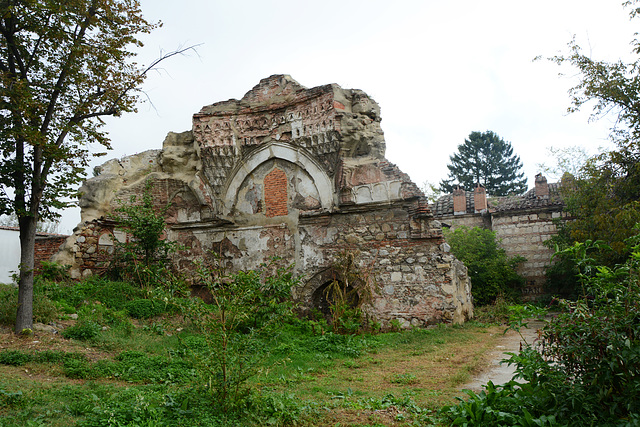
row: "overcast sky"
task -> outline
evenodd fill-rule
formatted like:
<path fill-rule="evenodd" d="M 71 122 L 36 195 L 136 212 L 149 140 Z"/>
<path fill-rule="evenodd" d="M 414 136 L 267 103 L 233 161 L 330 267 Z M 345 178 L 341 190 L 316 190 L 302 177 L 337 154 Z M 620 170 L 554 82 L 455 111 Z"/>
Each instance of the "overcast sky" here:
<path fill-rule="evenodd" d="M 275 74 L 289 74 L 306 88 L 335 82 L 342 87 L 362 89 L 380 104 L 387 148 L 386 156 L 420 185 L 427 180 L 436 184 L 448 175 L 448 159 L 471 132 L 491 130 L 513 144 L 515 153 L 520 155 L 530 186 L 541 162 L 548 162 L 547 147 L 583 146 L 592 152 L 607 145 L 609 121 L 588 123 L 589 111 L 568 115 L 569 98 L 566 90 L 576 83 L 574 71 L 565 68 L 565 77 L 557 75 L 563 70 L 548 61 L 532 61 L 537 56 L 547 57 L 567 52 L 567 43 L 574 37 L 594 59 L 616 60 L 628 57 L 637 22 L 629 20 L 621 0 L 539 0 L 535 2 L 508 0 L 407 1 L 371 0 L 274 1 L 266 0 L 141 0 L 146 19 L 163 22 L 163 27 L 146 37 L 138 62 L 145 65 L 162 53 L 198 43 L 197 52 L 165 61 L 160 71 L 149 76 L 143 88 L 151 101 L 140 105 L 138 113 L 107 120 L 114 151 L 94 162 L 94 166 L 108 159 L 160 148 L 167 131 L 179 132 L 191 129 L 191 118 L 202 106 L 245 95 L 262 78 Z M 80 219 L 77 211 L 65 216 L 60 232 L 70 231 Z"/>

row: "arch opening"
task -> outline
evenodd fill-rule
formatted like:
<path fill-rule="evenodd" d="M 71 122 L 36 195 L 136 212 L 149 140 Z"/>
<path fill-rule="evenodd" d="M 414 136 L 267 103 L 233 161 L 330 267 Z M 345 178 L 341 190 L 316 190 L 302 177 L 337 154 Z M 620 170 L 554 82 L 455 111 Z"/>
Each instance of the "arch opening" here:
<path fill-rule="evenodd" d="M 332 309 L 343 300 L 346 306 L 341 308 L 353 309 L 359 307 L 360 298 L 356 290 L 350 286 L 345 286 L 343 282 L 336 280 L 331 280 L 325 282 L 314 291 L 312 295 L 312 307 L 319 312 L 329 321 L 332 315 Z"/>

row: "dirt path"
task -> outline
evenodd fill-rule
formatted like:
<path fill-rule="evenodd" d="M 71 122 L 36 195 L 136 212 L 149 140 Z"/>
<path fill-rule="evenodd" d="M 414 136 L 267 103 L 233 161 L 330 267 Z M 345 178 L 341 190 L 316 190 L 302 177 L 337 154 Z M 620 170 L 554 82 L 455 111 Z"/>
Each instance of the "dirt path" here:
<path fill-rule="evenodd" d="M 475 391 L 481 391 L 484 385 L 491 381 L 495 384 L 503 384 L 511 380 L 515 372 L 515 366 L 502 363 L 502 360 L 510 357 L 504 353 L 510 352 L 517 353 L 520 349 L 520 345 L 522 341 L 522 337 L 515 331 L 509 331 L 498 341 L 498 345 L 486 355 L 486 359 L 485 368 L 468 383 L 463 385 L 460 389 L 467 389 Z M 526 341 L 531 344 L 538 336 L 537 331 L 545 324 L 541 321 L 531 321 L 527 329 L 521 331 L 522 335 Z"/>

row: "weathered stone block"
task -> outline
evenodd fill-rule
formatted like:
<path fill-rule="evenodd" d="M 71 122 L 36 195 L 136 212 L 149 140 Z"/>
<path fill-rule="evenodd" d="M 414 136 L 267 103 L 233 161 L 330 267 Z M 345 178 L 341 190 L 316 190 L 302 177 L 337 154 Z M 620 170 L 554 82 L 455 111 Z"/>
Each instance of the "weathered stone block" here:
<path fill-rule="evenodd" d="M 275 255 L 281 257 L 283 264 L 293 264 L 305 283 L 293 292 L 304 308 L 325 309 L 319 296 L 327 283 L 340 279 L 340 272 L 331 267 L 335 256 L 345 250 L 360 253 L 360 267 L 366 270 L 384 290 L 366 310 L 386 323 L 396 317 L 408 326 L 452 321 L 461 322 L 473 316 L 469 284 L 464 265 L 455 261 L 442 237 L 440 222 L 434 220 L 422 193 L 410 179 L 384 157 L 385 143 L 380 124 L 380 111 L 376 103 L 362 91 L 342 88 L 333 84 L 310 89 L 304 88 L 288 76 L 278 75 L 264 79 L 241 99 L 221 102 L 206 106 L 193 116 L 191 132 L 167 135 L 162 151 L 154 150 L 103 164 L 100 175 L 87 181 L 82 188 L 82 217 L 87 230 L 71 236 L 78 240 L 73 269 L 77 277 L 104 269 L 105 249 L 114 247 L 106 236 L 111 235 L 121 243 L 127 240 L 126 234 L 104 219 L 117 204 L 115 200 L 128 200 L 129 196 L 139 194 L 147 178 L 152 180 L 154 201 L 159 209 L 169 203 L 173 207 L 167 211 L 167 237 L 189 248 L 174 259 L 178 268 L 191 269 L 191 261 L 215 251 L 229 272 L 256 268 Z M 453 302 L 444 299 L 453 294 L 457 295 Z"/>

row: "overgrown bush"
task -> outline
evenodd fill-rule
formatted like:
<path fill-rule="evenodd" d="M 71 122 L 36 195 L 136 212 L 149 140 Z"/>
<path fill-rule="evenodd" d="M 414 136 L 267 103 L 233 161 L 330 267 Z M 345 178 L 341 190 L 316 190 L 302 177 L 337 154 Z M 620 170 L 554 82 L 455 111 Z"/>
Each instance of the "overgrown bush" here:
<path fill-rule="evenodd" d="M 366 312 L 366 307 L 371 304 L 376 285 L 371 269 L 360 266 L 359 253 L 355 251 L 345 251 L 338 254 L 332 264 L 333 279 L 324 291 L 324 297 L 328 304 L 329 313 L 328 322 L 334 332 L 338 333 L 353 334 L 369 330 L 374 321 Z"/>
<path fill-rule="evenodd" d="M 145 185 L 140 202 L 136 195 L 132 195 L 127 204 L 119 200 L 120 205 L 115 209 L 111 217 L 119 226 L 131 234 L 131 238 L 124 243 L 114 240 L 115 248 L 114 258 L 109 273 L 111 277 L 120 280 L 132 281 L 144 288 L 150 289 L 161 284 L 167 285 L 177 281 L 170 269 L 169 256 L 177 251 L 179 247 L 177 243 L 166 239 L 165 231 L 166 227 L 165 214 L 171 205 L 157 206 L 153 197 L 153 182 L 150 178 L 145 181 Z"/>
<path fill-rule="evenodd" d="M 57 319 L 60 313 L 60 307 L 38 288 L 38 286 L 34 286 L 33 316 L 34 322 L 48 323 Z M 15 324 L 17 310 L 18 296 L 18 288 L 12 285 L 8 285 L 0 284 L 0 324 L 9 326 Z"/>
<path fill-rule="evenodd" d="M 65 329 L 61 332 L 62 336 L 66 338 L 79 340 L 84 341 L 90 340 L 96 337 L 100 333 L 101 329 L 100 325 L 92 321 L 86 320 L 78 323 Z"/>
<path fill-rule="evenodd" d="M 478 395 L 472 393 L 469 400 L 453 407 L 444 408 L 444 412 L 455 425 L 533 425 L 640 425 L 640 287 L 640 237 L 629 238 L 630 255 L 625 263 L 611 268 L 599 265 L 586 254 L 603 244 L 598 242 L 577 243 L 564 251 L 563 255 L 572 257 L 579 269 L 578 276 L 583 297 L 573 302 L 564 300 L 559 303 L 565 309 L 544 327 L 541 338 L 535 346 L 529 346 L 508 361 L 516 366 L 516 376 L 525 380 L 527 384 L 510 383 L 504 386 L 488 385 L 486 391 Z"/>
<path fill-rule="evenodd" d="M 277 330 L 284 320 L 293 315 L 293 305 L 291 301 L 291 288 L 298 283 L 293 276 L 290 268 L 278 268 L 275 274 L 266 274 L 272 269 L 264 264 L 261 270 L 242 272 L 226 276 L 216 265 L 213 258 L 213 264 L 208 265 L 200 264 L 198 271 L 200 283 L 210 291 L 213 301 L 211 305 L 205 304 L 200 299 L 187 300 L 183 306 L 184 313 L 200 330 L 207 346 L 184 346 L 202 376 L 198 386 L 204 392 L 211 397 L 212 401 L 221 412 L 226 414 L 240 410 L 248 404 L 252 389 L 247 381 L 258 373 L 258 367 L 264 360 L 266 348 L 264 340 L 273 339 L 277 334 Z"/>
<path fill-rule="evenodd" d="M 146 319 L 157 316 L 161 314 L 165 311 L 166 304 L 158 301 L 147 299 L 135 299 L 126 303 L 124 307 L 126 311 L 132 318 L 141 319 Z"/>
<path fill-rule="evenodd" d="M 493 231 L 477 227 L 470 228 L 462 226 L 452 230 L 445 230 L 445 236 L 453 254 L 466 265 L 472 285 L 472 294 L 475 305 L 481 306 L 493 303 L 499 295 L 509 299 L 519 299 L 522 287 L 525 282 L 524 278 L 516 272 L 516 267 L 526 259 L 522 257 L 509 258 L 504 250 L 498 247 L 496 236 Z"/>

